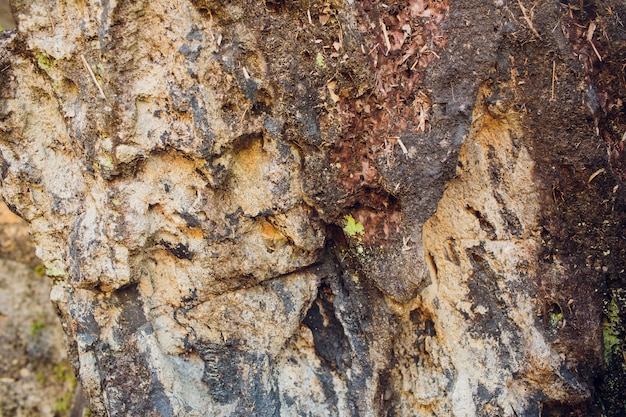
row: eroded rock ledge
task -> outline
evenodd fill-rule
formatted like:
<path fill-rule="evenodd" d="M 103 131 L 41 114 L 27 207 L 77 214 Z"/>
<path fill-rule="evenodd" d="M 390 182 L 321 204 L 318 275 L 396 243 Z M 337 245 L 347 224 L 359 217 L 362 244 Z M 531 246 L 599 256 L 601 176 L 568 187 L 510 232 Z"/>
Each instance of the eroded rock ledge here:
<path fill-rule="evenodd" d="M 14 211 L 29 222 L 38 253 L 55 285 L 51 294 L 64 324 L 70 353 L 94 414 L 113 416 L 182 415 L 335 416 L 462 416 L 567 415 L 571 412 L 619 414 L 625 405 L 615 395 L 623 389 L 624 245 L 624 76 L 626 7 L 618 2 L 543 2 L 533 5 L 520 1 L 413 1 L 389 4 L 372 1 L 91 1 L 79 2 L 13 1 L 19 31 L 1 34 L 0 137 L 3 197 Z"/>

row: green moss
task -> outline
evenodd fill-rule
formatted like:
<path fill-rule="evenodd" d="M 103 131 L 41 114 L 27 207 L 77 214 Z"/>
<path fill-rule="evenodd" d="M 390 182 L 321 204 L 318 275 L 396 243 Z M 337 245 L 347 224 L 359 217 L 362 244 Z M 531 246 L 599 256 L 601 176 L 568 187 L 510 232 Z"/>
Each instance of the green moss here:
<path fill-rule="evenodd" d="M 75 377 L 72 371 L 68 365 L 64 364 L 59 364 L 54 367 L 53 370 L 55 380 L 61 383 L 65 383 L 65 382 L 69 381 L 73 388 L 75 385 Z"/>
<path fill-rule="evenodd" d="M 618 293 L 614 293 L 607 307 L 606 306 L 605 317 L 603 323 L 603 333 L 604 355 L 605 363 L 610 364 L 612 356 L 618 354 L 622 343 L 620 332 L 621 323 L 619 307 L 617 303 L 617 299 L 620 298 Z"/>
<path fill-rule="evenodd" d="M 355 237 L 355 236 L 364 234 L 364 228 L 362 224 L 355 221 L 355 219 L 350 215 L 344 216 L 345 224 L 343 227 L 343 230 L 345 234 L 351 237 Z"/>
<path fill-rule="evenodd" d="M 41 264 L 34 268 L 34 272 L 38 275 L 41 276 L 45 275 L 46 271 L 44 266 Z"/>
<path fill-rule="evenodd" d="M 3 31 L 4 29 L 1 25 L 0 27 L 0 31 Z"/>
<path fill-rule="evenodd" d="M 35 373 L 35 379 L 38 381 L 40 385 L 44 385 L 46 381 L 46 377 L 44 373 L 41 371 L 39 371 Z"/>
<path fill-rule="evenodd" d="M 57 398 L 57 399 L 54 406 L 54 410 L 57 411 L 66 411 L 70 409 L 72 403 L 73 393 L 74 392 L 68 391 L 62 396 L 64 397 Z"/>
<path fill-rule="evenodd" d="M 39 320 L 32 323 L 31 322 L 30 330 L 30 334 L 35 337 L 39 335 L 41 332 L 46 326 L 45 322 Z"/>
<path fill-rule="evenodd" d="M 49 73 L 53 70 L 54 70 L 56 63 L 56 61 L 48 56 L 42 52 L 38 50 L 35 50 L 34 53 L 35 57 L 37 60 L 38 65 L 41 69 L 47 73 Z"/>
<path fill-rule="evenodd" d="M 67 390 L 62 397 L 58 398 L 57 399 L 54 406 L 55 411 L 67 411 L 71 407 L 74 389 L 76 386 L 76 379 L 69 365 L 65 364 L 58 364 L 53 369 L 54 380 L 59 384 L 67 386 Z M 69 384 L 69 388 L 66 384 Z"/>

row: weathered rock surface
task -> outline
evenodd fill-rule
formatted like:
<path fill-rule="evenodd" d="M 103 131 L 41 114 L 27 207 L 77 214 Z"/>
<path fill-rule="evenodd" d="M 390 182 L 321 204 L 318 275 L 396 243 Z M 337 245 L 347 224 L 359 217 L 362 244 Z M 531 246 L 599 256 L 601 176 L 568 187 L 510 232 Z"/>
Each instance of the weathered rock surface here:
<path fill-rule="evenodd" d="M 617 1 L 581 2 L 471 1 L 412 1 L 389 4 L 372 1 L 87 1 L 83 2 L 14 0 L 18 32 L 3 35 L 0 96 L 0 141 L 3 197 L 30 225 L 37 252 L 54 284 L 51 294 L 65 326 L 71 357 L 95 414 L 114 416 L 180 415 L 255 416 L 460 416 L 611 415 L 622 414 L 624 382 L 625 249 L 624 62 L 626 55 L 625 6 Z"/>

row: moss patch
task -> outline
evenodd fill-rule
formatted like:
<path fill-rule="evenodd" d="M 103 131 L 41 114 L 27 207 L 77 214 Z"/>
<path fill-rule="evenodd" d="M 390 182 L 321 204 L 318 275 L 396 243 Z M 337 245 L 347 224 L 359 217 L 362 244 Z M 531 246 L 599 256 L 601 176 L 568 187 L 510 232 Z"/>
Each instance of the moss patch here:
<path fill-rule="evenodd" d="M 44 321 L 37 321 L 31 323 L 30 330 L 30 334 L 35 337 L 39 335 L 44 328 L 46 327 L 46 323 L 42 322 Z"/>
<path fill-rule="evenodd" d="M 50 72 L 54 70 L 56 65 L 56 61 L 50 57 L 39 50 L 35 50 L 34 55 L 37 61 L 39 68 L 49 74 Z"/>
<path fill-rule="evenodd" d="M 619 357 L 622 349 L 622 342 L 623 338 L 619 329 L 623 328 L 620 317 L 620 311 L 618 303 L 625 304 L 626 300 L 622 291 L 615 291 L 605 310 L 605 316 L 603 322 L 603 336 L 604 358 L 608 366 L 612 362 L 612 358 L 616 356 Z"/>
<path fill-rule="evenodd" d="M 44 266 L 45 265 L 39 264 L 34 268 L 34 272 L 38 275 L 40 276 L 44 276 L 46 274 L 46 270 Z"/>

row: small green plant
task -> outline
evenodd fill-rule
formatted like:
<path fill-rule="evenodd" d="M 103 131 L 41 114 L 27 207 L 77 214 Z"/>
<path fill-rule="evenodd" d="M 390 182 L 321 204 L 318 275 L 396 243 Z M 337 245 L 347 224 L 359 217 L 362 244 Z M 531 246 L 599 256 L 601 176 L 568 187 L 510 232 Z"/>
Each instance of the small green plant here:
<path fill-rule="evenodd" d="M 72 393 L 76 385 L 77 381 L 75 376 L 70 366 L 66 364 L 57 364 L 53 369 L 54 376 L 55 380 L 62 384 L 69 383 L 70 389 L 71 387 Z"/>
<path fill-rule="evenodd" d="M 71 383 L 75 382 L 75 378 L 73 373 L 68 365 L 64 364 L 57 364 L 53 369 L 54 376 L 56 381 L 64 383 L 62 382 L 70 381 Z"/>
<path fill-rule="evenodd" d="M 355 219 L 350 215 L 344 216 L 345 224 L 343 227 L 343 230 L 348 236 L 353 237 L 364 234 L 364 228 L 362 224 L 355 221 Z"/>
<path fill-rule="evenodd" d="M 67 391 L 62 397 L 58 398 L 57 399 L 54 406 L 54 410 L 57 411 L 66 411 L 70 409 L 72 403 L 73 393 L 72 391 Z"/>
<path fill-rule="evenodd" d="M 35 379 L 38 381 L 40 385 L 44 385 L 46 381 L 46 377 L 44 373 L 41 371 L 39 371 L 35 373 Z"/>
<path fill-rule="evenodd" d="M 0 27 L 0 31 L 3 31 L 4 29 L 1 25 Z"/>
<path fill-rule="evenodd" d="M 46 327 L 46 323 L 42 321 L 38 320 L 32 323 L 31 322 L 30 330 L 30 334 L 35 337 L 39 335 L 44 328 Z"/>
<path fill-rule="evenodd" d="M 76 386 L 76 379 L 69 365 L 65 364 L 56 364 L 53 369 L 54 380 L 58 383 L 64 385 L 67 390 L 62 397 L 58 397 L 53 408 L 57 411 L 67 411 L 71 407 L 74 389 Z"/>
<path fill-rule="evenodd" d="M 324 57 L 322 54 L 323 53 L 318 52 L 318 53 L 316 56 L 316 65 L 321 68 L 326 68 Z"/>
<path fill-rule="evenodd" d="M 40 276 L 44 276 L 46 272 L 45 268 L 43 264 L 39 264 L 34 268 L 34 272 L 38 275 Z"/>
<path fill-rule="evenodd" d="M 552 328 L 556 328 L 558 324 L 562 321 L 563 317 L 563 313 L 559 311 L 560 312 L 551 312 L 549 315 L 549 319 L 550 325 Z"/>

